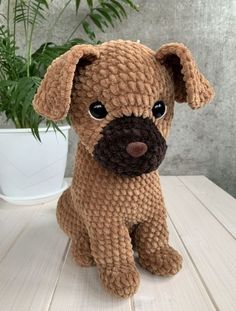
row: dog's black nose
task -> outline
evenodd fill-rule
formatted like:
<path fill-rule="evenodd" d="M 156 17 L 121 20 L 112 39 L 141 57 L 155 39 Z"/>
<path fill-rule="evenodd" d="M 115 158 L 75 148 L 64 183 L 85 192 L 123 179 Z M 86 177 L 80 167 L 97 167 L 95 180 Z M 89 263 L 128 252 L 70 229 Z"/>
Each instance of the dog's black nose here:
<path fill-rule="evenodd" d="M 129 155 L 135 158 L 141 157 L 143 155 L 147 152 L 148 148 L 146 144 L 142 142 L 131 142 L 126 146 L 126 150 Z"/>

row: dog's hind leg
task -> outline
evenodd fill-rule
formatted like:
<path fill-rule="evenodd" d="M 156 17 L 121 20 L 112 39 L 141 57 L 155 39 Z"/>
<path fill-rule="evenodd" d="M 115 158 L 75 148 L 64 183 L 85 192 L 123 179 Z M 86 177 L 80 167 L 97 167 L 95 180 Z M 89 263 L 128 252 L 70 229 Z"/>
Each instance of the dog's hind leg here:
<path fill-rule="evenodd" d="M 59 224 L 61 228 L 72 240 L 71 247 L 72 256 L 76 263 L 82 266 L 91 266 L 95 264 L 95 263 L 91 254 L 89 236 L 86 228 L 78 212 L 76 212 L 74 208 L 73 203 L 71 196 L 70 189 L 67 189 L 62 195 L 58 201 L 57 212 L 57 219 Z"/>

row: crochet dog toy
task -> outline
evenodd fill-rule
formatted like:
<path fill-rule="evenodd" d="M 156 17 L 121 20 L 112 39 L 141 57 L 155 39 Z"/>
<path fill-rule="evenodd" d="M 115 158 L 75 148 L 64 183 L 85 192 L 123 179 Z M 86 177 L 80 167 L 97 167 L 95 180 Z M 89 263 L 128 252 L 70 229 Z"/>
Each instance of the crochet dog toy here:
<path fill-rule="evenodd" d="M 168 233 L 166 221 L 166 211 L 161 191 L 159 177 L 156 170 L 164 158 L 167 147 L 166 140 L 173 116 L 174 101 L 187 102 L 192 109 L 199 108 L 210 101 L 213 96 L 213 90 L 207 81 L 199 71 L 190 52 L 183 44 L 175 43 L 164 45 L 156 52 L 136 42 L 117 40 L 95 46 L 89 45 L 77 45 L 55 60 L 48 69 L 34 99 L 34 106 L 37 112 L 50 120 L 59 121 L 69 114 L 73 126 L 80 138 L 76 159 L 73 181 L 71 187 L 63 193 L 59 200 L 57 210 L 57 219 L 62 229 L 72 240 L 71 248 L 74 260 L 81 266 L 97 266 L 103 285 L 112 293 L 121 297 L 127 297 L 135 293 L 139 285 L 139 275 L 135 265 L 132 244 L 137 251 L 140 265 L 154 274 L 163 276 L 176 274 L 181 268 L 183 258 L 168 243 Z"/>

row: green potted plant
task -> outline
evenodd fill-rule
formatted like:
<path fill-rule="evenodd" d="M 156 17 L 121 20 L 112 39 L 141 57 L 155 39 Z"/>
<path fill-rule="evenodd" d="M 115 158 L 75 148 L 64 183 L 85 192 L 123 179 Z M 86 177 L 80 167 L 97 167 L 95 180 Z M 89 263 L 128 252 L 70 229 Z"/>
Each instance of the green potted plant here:
<path fill-rule="evenodd" d="M 104 32 L 109 26 L 113 27 L 127 15 L 127 7 L 137 11 L 137 7 L 132 0 L 102 0 L 96 1 L 90 0 L 84 1 L 88 10 L 82 18 L 78 18 L 77 24 L 72 26 L 72 30 L 65 43 L 59 45 L 49 41 L 42 44 L 37 50 L 33 51 L 33 43 L 36 29 L 42 21 L 46 21 L 46 13 L 50 13 L 50 5 L 52 0 L 9 0 L 4 2 L 6 14 L 0 13 L 3 22 L 0 28 L 0 115 L 6 118 L 8 127 L 0 129 L 0 196 L 9 201 L 20 204 L 37 203 L 53 197 L 63 190 L 66 186 L 63 182 L 67 156 L 69 124 L 56 124 L 37 115 L 32 106 L 32 100 L 49 64 L 57 57 L 76 44 L 95 44 L 99 43 L 96 37 L 96 28 Z M 76 15 L 81 7 L 81 0 L 68 0 L 62 8 L 51 26 L 49 22 L 49 30 L 47 36 L 50 40 L 55 26 L 57 25 L 62 15 L 66 13 L 68 6 L 74 3 Z M 25 40 L 25 51 L 22 55 L 18 53 L 17 43 L 23 39 Z M 24 30 L 24 38 L 18 36 L 17 27 L 21 24 Z M 83 37 L 76 37 L 79 30 L 83 32 Z M 14 127 L 8 128 L 10 123 Z"/>

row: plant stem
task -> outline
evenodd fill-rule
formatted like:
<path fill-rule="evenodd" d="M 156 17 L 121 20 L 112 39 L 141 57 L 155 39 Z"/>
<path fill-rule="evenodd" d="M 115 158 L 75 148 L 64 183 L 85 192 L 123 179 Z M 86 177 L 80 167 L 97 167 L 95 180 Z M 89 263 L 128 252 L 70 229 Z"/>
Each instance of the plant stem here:
<path fill-rule="evenodd" d="M 18 0 L 15 0 L 14 12 L 13 23 L 13 34 L 14 50 L 14 61 L 13 59 L 15 71 L 15 75 L 18 76 L 18 73 L 16 67 L 16 24 L 15 19 L 16 13 L 16 9 L 18 2 Z"/>
<path fill-rule="evenodd" d="M 10 35 L 10 0 L 8 0 L 7 9 L 7 27 L 8 35 Z"/>
<path fill-rule="evenodd" d="M 30 72 L 29 71 L 32 60 L 31 58 L 32 50 L 32 42 L 34 30 L 36 22 L 36 20 L 39 10 L 40 6 L 40 2 L 39 1 L 34 15 L 34 17 L 33 22 L 32 22 L 30 34 L 28 39 L 27 56 L 27 74 L 28 78 L 30 76 Z"/>
<path fill-rule="evenodd" d="M 27 6 L 28 4 L 27 14 L 26 33 L 26 56 L 27 62 L 26 61 L 27 72 L 27 77 L 31 76 L 30 75 L 29 70 L 30 65 L 30 61 L 29 57 L 31 48 L 29 41 L 29 30 L 30 24 L 29 17 L 30 19 L 29 15 L 30 11 L 31 0 L 29 0 Z M 32 24 L 31 28 L 31 30 L 33 26 Z"/>
<path fill-rule="evenodd" d="M 68 37 L 67 41 L 70 41 L 68 40 L 72 39 L 73 35 L 75 34 L 78 29 L 87 18 L 89 17 L 90 13 L 89 13 L 85 15 L 83 19 L 79 22 L 73 30 L 69 37 Z"/>
<path fill-rule="evenodd" d="M 24 26 L 24 30 L 26 43 L 27 45 L 27 30 L 26 23 L 26 19 L 25 15 L 24 15 L 23 22 Z M 23 11 L 24 13 L 23 8 L 22 0 L 20 0 L 20 4 L 22 13 L 24 14 Z M 16 4 L 15 6 L 15 11 L 14 9 L 15 13 L 14 14 L 14 19 L 16 15 Z M 15 21 L 14 22 L 15 24 Z"/>
<path fill-rule="evenodd" d="M 13 118 L 14 119 L 12 119 L 16 127 L 17 128 L 21 128 L 22 127 L 20 123 L 16 114 L 15 113 Z"/>
<path fill-rule="evenodd" d="M 40 1 L 37 6 L 33 21 L 31 28 L 30 36 L 29 40 L 28 51 L 28 57 L 27 57 L 29 65 L 31 65 L 31 60 L 32 62 L 31 58 L 32 46 L 32 41 L 34 29 L 36 24 L 36 19 L 39 11 L 40 5 Z"/>
<path fill-rule="evenodd" d="M 14 42 L 16 42 L 16 24 L 15 20 L 16 16 L 16 9 L 18 2 L 18 0 L 15 0 L 14 12 L 13 23 L 14 27 L 13 30 L 13 34 Z"/>

